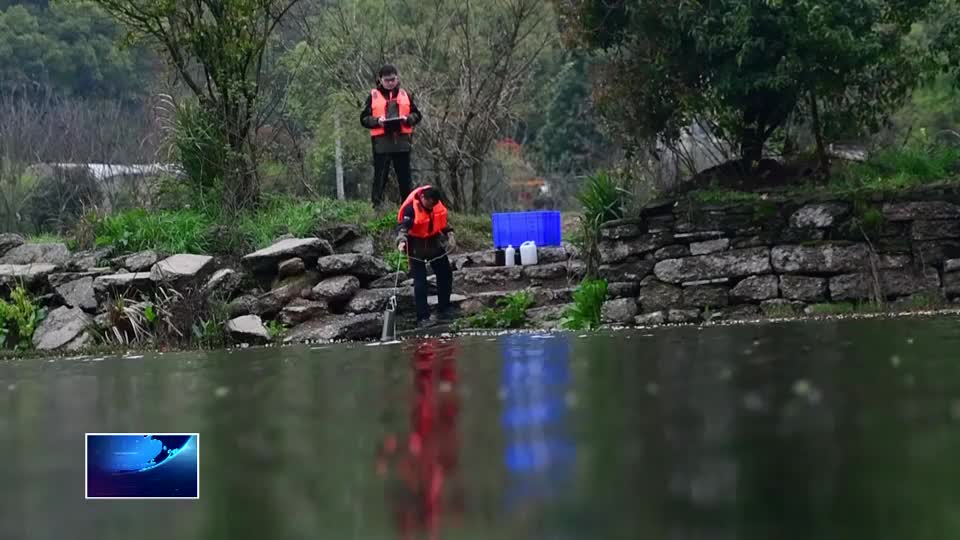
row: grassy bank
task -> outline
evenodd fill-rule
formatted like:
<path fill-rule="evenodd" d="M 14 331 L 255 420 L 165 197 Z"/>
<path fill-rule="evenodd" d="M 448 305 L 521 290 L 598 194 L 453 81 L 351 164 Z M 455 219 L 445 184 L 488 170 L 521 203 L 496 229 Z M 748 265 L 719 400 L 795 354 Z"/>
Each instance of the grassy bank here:
<path fill-rule="evenodd" d="M 699 189 L 688 193 L 686 197 L 703 204 L 729 204 L 758 202 L 772 195 L 788 198 L 807 198 L 817 196 L 844 198 L 855 200 L 877 195 L 890 195 L 910 189 L 937 184 L 960 184 L 960 148 L 923 142 L 915 142 L 901 147 L 884 149 L 873 153 L 865 162 L 856 162 L 835 160 L 830 176 L 816 181 L 801 179 L 780 185 L 773 185 L 761 192 L 745 191 L 715 187 Z"/>
<path fill-rule="evenodd" d="M 377 213 L 369 203 L 327 199 L 305 200 L 288 197 L 269 197 L 257 209 L 243 214 L 237 218 L 226 218 L 216 209 L 202 209 L 188 208 L 153 211 L 138 209 L 101 217 L 88 217 L 77 228 L 78 232 L 70 238 L 78 247 L 113 246 L 120 252 L 132 252 L 150 249 L 168 253 L 179 252 L 242 255 L 267 246 L 283 235 L 299 237 L 313 236 L 324 227 L 337 224 L 355 225 L 374 238 L 378 251 L 388 252 L 392 245 L 392 236 L 396 223 L 395 209 Z M 457 241 L 462 250 L 482 249 L 492 246 L 492 227 L 490 217 L 452 213 L 450 220 L 457 233 Z"/>

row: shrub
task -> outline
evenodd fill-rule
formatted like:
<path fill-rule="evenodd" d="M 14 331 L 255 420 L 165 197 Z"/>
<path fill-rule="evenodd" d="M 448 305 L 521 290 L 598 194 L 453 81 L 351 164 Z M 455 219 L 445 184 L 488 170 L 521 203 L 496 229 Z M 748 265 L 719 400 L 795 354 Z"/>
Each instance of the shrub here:
<path fill-rule="evenodd" d="M 468 325 L 478 328 L 498 328 L 505 329 L 522 327 L 526 320 L 526 312 L 534 303 L 528 292 L 521 291 L 498 299 L 496 308 L 488 308 L 481 313 L 469 318 Z"/>
<path fill-rule="evenodd" d="M 0 300 L 0 342 L 4 347 L 25 350 L 31 348 L 33 335 L 37 327 L 46 315 L 45 309 L 34 303 L 26 289 L 22 286 L 17 286 L 11 293 L 10 301 Z"/>
<path fill-rule="evenodd" d="M 594 329 L 600 326 L 601 320 L 601 309 L 607 295 L 607 281 L 602 280 L 583 280 L 573 294 L 574 303 L 565 313 L 561 323 L 562 327 L 571 330 Z"/>

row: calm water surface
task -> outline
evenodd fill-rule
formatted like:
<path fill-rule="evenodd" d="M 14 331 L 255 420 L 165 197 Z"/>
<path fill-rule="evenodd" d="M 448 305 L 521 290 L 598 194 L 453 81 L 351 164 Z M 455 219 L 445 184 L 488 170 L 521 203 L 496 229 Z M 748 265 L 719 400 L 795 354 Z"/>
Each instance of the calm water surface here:
<path fill-rule="evenodd" d="M 103 359 L 0 361 L 0 539 L 179 540 L 444 538 L 449 539 L 955 539 L 960 531 L 960 320 L 843 321 L 605 334 L 588 337 L 522 335 L 413 342 L 389 346 L 304 347 Z M 201 487 L 198 501 L 84 501 L 84 432 L 199 432 L 201 436 Z"/>

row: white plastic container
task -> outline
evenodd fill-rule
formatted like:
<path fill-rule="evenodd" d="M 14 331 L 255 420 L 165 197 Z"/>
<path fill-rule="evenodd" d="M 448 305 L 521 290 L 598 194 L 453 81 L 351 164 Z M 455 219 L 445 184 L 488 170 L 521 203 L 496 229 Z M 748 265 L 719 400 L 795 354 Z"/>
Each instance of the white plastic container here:
<path fill-rule="evenodd" d="M 515 249 L 509 244 L 505 251 L 505 266 L 515 266 Z"/>
<path fill-rule="evenodd" d="M 538 261 L 536 245 L 534 241 L 526 241 L 520 246 L 521 266 L 532 265 L 536 265 Z"/>

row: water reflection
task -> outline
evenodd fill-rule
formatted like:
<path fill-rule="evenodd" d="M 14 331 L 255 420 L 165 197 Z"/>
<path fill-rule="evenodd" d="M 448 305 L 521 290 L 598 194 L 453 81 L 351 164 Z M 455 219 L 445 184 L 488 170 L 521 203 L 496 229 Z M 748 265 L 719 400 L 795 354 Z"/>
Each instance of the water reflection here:
<path fill-rule="evenodd" d="M 442 521 L 456 522 L 463 512 L 463 486 L 458 482 L 459 444 L 457 425 L 460 408 L 457 386 L 456 346 L 452 342 L 430 339 L 416 344 L 410 366 L 413 376 L 412 402 L 410 407 L 409 430 L 405 433 L 389 433 L 384 436 L 377 457 L 377 474 L 386 480 L 388 503 L 399 538 L 437 537 Z"/>
<path fill-rule="evenodd" d="M 502 368 L 501 373 L 504 395 L 504 406 L 501 416 L 501 422 L 506 438 L 504 461 L 509 474 L 505 494 L 505 502 L 508 513 L 513 513 L 524 506 L 550 500 L 566 485 L 572 481 L 575 447 L 568 430 L 567 396 L 571 385 L 570 360 L 570 344 L 566 336 L 511 335 L 501 339 Z"/>

